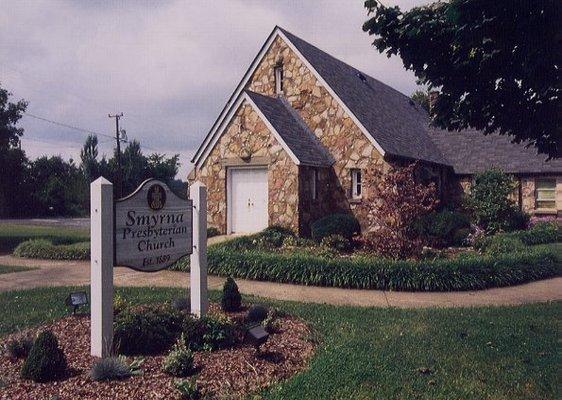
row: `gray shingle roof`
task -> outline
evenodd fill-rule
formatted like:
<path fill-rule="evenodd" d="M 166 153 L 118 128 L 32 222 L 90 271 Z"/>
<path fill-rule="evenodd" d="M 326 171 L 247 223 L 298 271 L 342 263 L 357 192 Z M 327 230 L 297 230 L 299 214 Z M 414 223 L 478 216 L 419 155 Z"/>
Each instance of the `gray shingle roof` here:
<path fill-rule="evenodd" d="M 289 32 L 279 28 L 322 77 L 368 131 L 384 151 L 392 155 L 449 165 L 459 174 L 471 174 L 495 166 L 512 173 L 543 173 L 562 172 L 562 159 L 547 161 L 545 156 L 538 155 L 533 147 L 527 148 L 522 144 L 511 143 L 508 137 L 495 134 L 487 135 L 475 130 L 467 130 L 459 132 L 450 132 L 430 127 L 427 113 L 402 93 L 335 58 Z"/>
<path fill-rule="evenodd" d="M 334 163 L 328 152 L 310 130 L 294 109 L 292 109 L 285 99 L 278 97 L 269 97 L 247 90 L 246 93 L 279 134 L 301 164 L 313 166 L 329 166 Z"/>
<path fill-rule="evenodd" d="M 323 78 L 367 130 L 379 145 L 389 154 L 443 164 L 447 164 L 439 150 L 430 139 L 427 132 L 427 117 L 425 112 L 405 95 L 324 52 L 287 31 L 279 28 Z"/>
<path fill-rule="evenodd" d="M 471 174 L 483 171 L 492 167 L 497 167 L 508 173 L 562 173 L 562 159 L 556 159 L 548 161 L 546 156 L 538 154 L 533 146 L 527 148 L 524 144 L 513 144 L 508 136 L 496 134 L 484 135 L 479 131 L 470 129 L 459 132 L 452 132 L 430 127 L 429 132 L 431 137 L 457 174 Z"/>

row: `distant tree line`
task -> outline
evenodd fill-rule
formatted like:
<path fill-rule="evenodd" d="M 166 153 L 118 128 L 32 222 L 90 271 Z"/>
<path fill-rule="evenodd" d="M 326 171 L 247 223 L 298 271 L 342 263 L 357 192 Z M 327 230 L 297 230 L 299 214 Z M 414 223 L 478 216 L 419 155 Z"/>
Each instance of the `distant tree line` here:
<path fill-rule="evenodd" d="M 89 184 L 98 177 L 103 176 L 114 183 L 117 172 L 116 152 L 111 158 L 99 157 L 97 136 L 91 135 L 87 138 L 80 153 L 80 164 L 73 160 L 65 161 L 59 156 L 44 156 L 30 161 L 21 147 L 20 139 L 24 132 L 22 128 L 15 126 L 26 110 L 27 104 L 24 100 L 14 103 L 9 102 L 10 93 L 0 86 L 0 217 L 73 216 L 83 216 L 89 214 Z M 121 155 L 122 163 L 123 193 L 127 194 L 133 191 L 143 180 L 152 177 L 166 181 L 177 193 L 185 193 L 185 184 L 175 179 L 179 166 L 179 155 L 168 157 L 162 154 L 155 153 L 145 156 L 138 141 L 134 140 L 126 145 Z"/>

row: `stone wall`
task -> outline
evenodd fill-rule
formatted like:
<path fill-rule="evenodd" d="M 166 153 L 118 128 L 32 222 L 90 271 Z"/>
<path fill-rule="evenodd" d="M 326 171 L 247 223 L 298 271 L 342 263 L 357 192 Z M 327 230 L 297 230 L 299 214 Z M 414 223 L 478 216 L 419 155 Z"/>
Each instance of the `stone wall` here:
<path fill-rule="evenodd" d="M 361 200 L 351 200 L 351 168 L 358 168 L 362 170 L 363 182 L 370 181 L 373 169 L 388 168 L 388 165 L 374 146 L 355 124 L 351 118 L 289 47 L 278 36 L 259 65 L 248 83 L 248 89 L 263 94 L 273 96 L 275 88 L 274 66 L 281 62 L 283 66 L 283 94 L 309 127 L 333 156 L 335 163 L 331 169 L 322 172 L 319 184 L 325 191 L 321 199 L 322 207 L 318 207 L 314 204 L 302 204 L 302 210 L 314 210 L 303 212 L 301 226 L 305 231 L 310 222 L 328 213 L 340 211 L 353 211 L 361 222 L 364 222 L 364 216 L 358 207 Z M 368 194 L 369 187 L 364 184 L 364 195 Z M 306 202 L 306 196 L 301 196 L 301 202 Z"/>
<path fill-rule="evenodd" d="M 541 210 L 536 207 L 535 179 L 541 179 L 540 175 L 515 177 L 517 184 L 510 197 L 523 211 L 529 214 L 534 215 L 562 214 L 562 176 L 556 177 L 556 209 L 548 210 Z M 464 196 L 469 193 L 472 182 L 472 176 L 457 176 L 453 174 L 448 174 L 448 190 L 447 197 L 453 205 L 460 205 Z"/>
<path fill-rule="evenodd" d="M 200 168 L 194 169 L 188 178 L 189 183 L 199 179 L 207 186 L 208 194 L 208 225 L 216 227 L 223 233 L 227 231 L 226 181 L 227 168 L 234 168 L 233 164 L 238 166 L 251 165 L 268 165 L 268 173 L 269 225 L 282 225 L 297 231 L 299 226 L 298 215 L 298 167 L 291 159 L 250 105 L 242 104 L 227 126 L 224 133 Z M 245 161 L 241 158 L 250 155 L 249 160 Z"/>

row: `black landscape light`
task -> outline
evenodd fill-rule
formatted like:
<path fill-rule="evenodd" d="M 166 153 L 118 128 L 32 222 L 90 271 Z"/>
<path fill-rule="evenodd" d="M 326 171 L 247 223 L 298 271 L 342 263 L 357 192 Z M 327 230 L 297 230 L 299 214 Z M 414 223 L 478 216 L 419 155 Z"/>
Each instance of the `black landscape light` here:
<path fill-rule="evenodd" d="M 251 327 L 247 330 L 246 337 L 246 341 L 255 347 L 256 351 L 258 354 L 260 350 L 260 346 L 266 342 L 269 336 L 269 334 L 262 325 L 256 325 Z"/>
<path fill-rule="evenodd" d="M 73 307 L 73 314 L 75 314 L 79 306 L 86 305 L 88 304 L 88 300 L 86 292 L 81 291 L 83 292 L 73 292 L 68 295 L 65 301 L 66 305 L 69 307 Z"/>

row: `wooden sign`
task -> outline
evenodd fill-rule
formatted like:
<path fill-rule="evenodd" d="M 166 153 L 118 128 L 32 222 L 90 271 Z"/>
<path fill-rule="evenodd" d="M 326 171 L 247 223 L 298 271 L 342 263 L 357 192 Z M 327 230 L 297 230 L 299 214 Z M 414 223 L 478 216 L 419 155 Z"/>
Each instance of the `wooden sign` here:
<path fill-rule="evenodd" d="M 160 270 L 170 266 L 182 257 L 192 253 L 193 249 L 192 238 L 193 234 L 192 230 L 193 206 L 192 200 L 179 198 L 165 183 L 155 179 L 149 179 L 142 183 L 132 194 L 115 202 L 115 265 L 128 267 L 142 271 L 151 272 Z"/>

